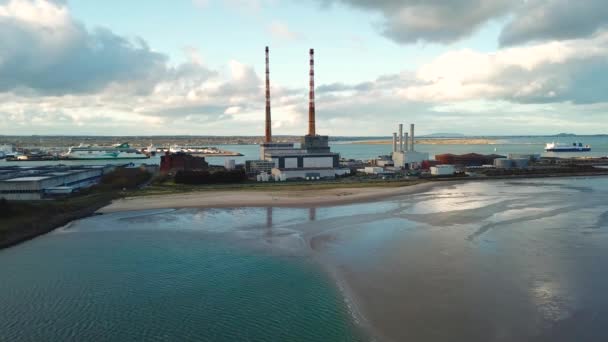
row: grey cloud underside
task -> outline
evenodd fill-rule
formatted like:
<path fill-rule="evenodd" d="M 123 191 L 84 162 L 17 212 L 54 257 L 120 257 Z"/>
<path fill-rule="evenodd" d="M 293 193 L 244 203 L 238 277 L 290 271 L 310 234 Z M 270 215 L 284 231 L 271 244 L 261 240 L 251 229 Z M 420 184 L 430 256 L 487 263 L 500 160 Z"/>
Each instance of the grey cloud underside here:
<path fill-rule="evenodd" d="M 381 25 L 380 30 L 385 36 L 399 43 L 411 43 L 419 41 L 452 42 L 468 36 L 480 26 L 489 20 L 506 14 L 513 8 L 514 0 L 386 0 L 318 0 L 325 6 L 336 3 L 345 4 L 359 9 L 375 11 L 381 14 L 384 19 Z"/>
<path fill-rule="evenodd" d="M 580 0 L 576 1 L 568 0 L 530 0 L 518 8 L 513 19 L 503 30 L 499 39 L 501 45 L 513 45 L 533 41 L 570 39 L 588 36 L 601 29 L 608 27 L 608 3 L 604 0 Z"/>
<path fill-rule="evenodd" d="M 341 4 L 378 13 L 384 18 L 377 29 L 386 37 L 396 42 L 406 44 L 422 41 L 437 42 L 451 42 L 467 37 L 482 25 L 489 21 L 511 15 L 511 19 L 501 31 L 499 41 L 502 46 L 525 43 L 532 41 L 559 40 L 585 37 L 608 26 L 608 5 L 605 0 L 460 0 L 316 0 L 324 5 Z"/>
<path fill-rule="evenodd" d="M 82 25 L 74 24 L 58 32 L 56 28 L 35 27 L 11 18 L 0 18 L 0 87 L 0 91 L 8 91 L 21 88 L 30 89 L 46 94 L 85 93 L 97 91 L 114 82 L 121 83 L 131 83 L 135 93 L 148 93 L 151 84 L 165 76 L 167 56 L 154 52 L 142 41 L 131 42 L 105 29 L 98 29 L 90 33 Z M 46 43 L 57 36 L 62 37 L 57 46 Z"/>

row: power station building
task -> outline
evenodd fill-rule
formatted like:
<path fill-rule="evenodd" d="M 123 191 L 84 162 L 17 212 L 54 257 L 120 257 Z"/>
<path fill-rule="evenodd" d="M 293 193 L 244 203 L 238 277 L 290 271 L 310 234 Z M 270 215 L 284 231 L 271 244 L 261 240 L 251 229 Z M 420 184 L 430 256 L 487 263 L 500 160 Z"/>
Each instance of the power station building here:
<path fill-rule="evenodd" d="M 399 133 L 393 133 L 393 139 L 392 158 L 395 167 L 403 169 L 407 168 L 411 169 L 416 167 L 424 162 L 429 160 L 429 153 L 415 152 L 415 125 L 411 123 L 409 137 L 407 132 L 403 133 L 403 124 L 399 124 Z"/>
<path fill-rule="evenodd" d="M 272 138 L 269 57 L 269 50 L 266 46 L 266 84 L 265 141 L 260 147 L 260 159 L 273 162 L 272 175 L 278 179 L 310 179 L 333 178 L 340 175 L 349 174 L 350 169 L 340 169 L 340 155 L 330 151 L 328 136 L 317 135 L 316 128 L 315 90 L 314 79 L 314 50 L 310 48 L 310 80 L 309 103 L 309 117 L 308 134 L 302 137 L 299 148 L 293 143 L 273 143 Z"/>

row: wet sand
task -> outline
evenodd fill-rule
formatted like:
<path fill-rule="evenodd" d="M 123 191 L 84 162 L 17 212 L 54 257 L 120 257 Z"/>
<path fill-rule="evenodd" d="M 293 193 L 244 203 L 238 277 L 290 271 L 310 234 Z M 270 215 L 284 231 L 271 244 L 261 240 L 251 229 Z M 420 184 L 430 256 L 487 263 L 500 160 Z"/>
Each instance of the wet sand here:
<path fill-rule="evenodd" d="M 209 192 L 156 198 L 139 198 L 113 203 L 105 212 L 173 207 L 234 208 L 248 206 L 268 208 L 210 209 L 183 209 L 144 217 L 120 218 L 121 222 L 139 223 L 146 226 L 181 227 L 194 221 L 196 229 L 206 229 L 213 233 L 218 226 L 224 237 L 295 257 L 312 257 L 334 279 L 357 323 L 369 331 L 375 341 L 559 342 L 608 340 L 608 333 L 604 328 L 608 323 L 608 278 L 601 273 L 608 263 L 608 177 L 430 183 L 398 189 L 342 189 L 307 192 Z M 135 213 L 118 213 L 114 215 L 135 215 Z M 342 206 L 328 205 L 354 203 Z"/>
<path fill-rule="evenodd" d="M 109 213 L 140 210 L 177 208 L 224 208 L 247 207 L 301 207 L 337 205 L 377 200 L 394 196 L 411 194 L 425 191 L 437 185 L 437 183 L 424 183 L 409 186 L 395 187 L 361 188 L 345 188 L 314 190 L 299 190 L 287 191 L 283 190 L 269 191 L 246 190 L 238 191 L 204 191 L 180 194 L 144 196 L 127 198 L 114 201 L 110 205 L 98 210 L 98 213 Z"/>

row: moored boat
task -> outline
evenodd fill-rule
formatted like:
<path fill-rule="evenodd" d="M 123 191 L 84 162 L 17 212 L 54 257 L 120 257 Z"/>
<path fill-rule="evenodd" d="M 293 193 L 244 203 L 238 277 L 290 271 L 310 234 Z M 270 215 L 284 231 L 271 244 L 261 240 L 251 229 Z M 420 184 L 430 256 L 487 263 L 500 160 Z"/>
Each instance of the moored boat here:
<path fill-rule="evenodd" d="M 63 158 L 73 160 L 99 160 L 132 159 L 146 159 L 150 157 L 135 148 L 131 148 L 127 142 L 116 146 L 107 146 L 81 145 L 77 147 L 71 147 L 67 153 L 63 155 Z"/>

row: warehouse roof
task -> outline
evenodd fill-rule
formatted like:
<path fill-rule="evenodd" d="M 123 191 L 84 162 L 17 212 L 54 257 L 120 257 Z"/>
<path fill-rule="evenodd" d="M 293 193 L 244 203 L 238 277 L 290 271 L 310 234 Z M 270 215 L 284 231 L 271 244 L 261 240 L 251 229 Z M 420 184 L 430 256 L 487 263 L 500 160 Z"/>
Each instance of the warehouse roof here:
<path fill-rule="evenodd" d="M 38 181 L 50 178 L 52 177 L 45 176 L 41 176 L 39 177 L 22 177 L 4 180 L 4 182 L 21 182 L 34 181 Z"/>

